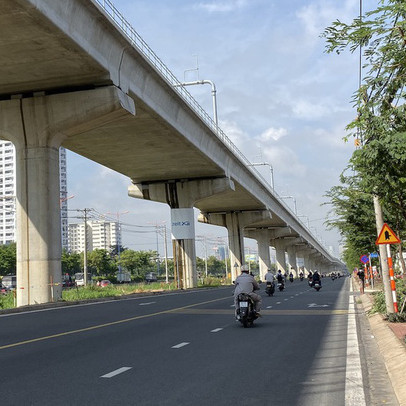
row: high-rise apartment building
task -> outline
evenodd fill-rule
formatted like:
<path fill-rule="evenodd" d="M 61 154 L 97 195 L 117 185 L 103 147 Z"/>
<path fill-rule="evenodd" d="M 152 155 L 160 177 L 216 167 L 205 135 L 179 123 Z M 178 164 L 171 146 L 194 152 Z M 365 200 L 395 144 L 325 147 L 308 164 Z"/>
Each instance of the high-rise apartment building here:
<path fill-rule="evenodd" d="M 8 244 L 16 241 L 16 167 L 15 150 L 14 145 L 10 142 L 4 141 L 0 141 L 0 244 Z M 61 229 L 62 247 L 67 249 L 68 245 L 67 210 L 67 202 L 66 198 L 67 194 L 66 156 L 66 150 L 61 147 L 59 151 L 60 159 L 60 184 L 61 218 Z"/>
<path fill-rule="evenodd" d="M 86 239 L 87 251 L 91 251 L 95 249 L 104 249 L 109 250 L 111 246 L 121 245 L 121 234 L 118 222 L 108 222 L 99 220 L 97 221 L 87 221 L 87 232 Z M 83 252 L 85 247 L 85 223 L 68 224 L 68 244 L 70 252 Z"/>

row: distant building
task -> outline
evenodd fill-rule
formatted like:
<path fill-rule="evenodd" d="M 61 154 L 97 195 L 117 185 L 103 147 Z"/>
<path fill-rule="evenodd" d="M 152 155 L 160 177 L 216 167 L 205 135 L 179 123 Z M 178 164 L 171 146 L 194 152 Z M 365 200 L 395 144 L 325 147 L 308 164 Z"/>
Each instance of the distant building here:
<path fill-rule="evenodd" d="M 16 241 L 16 162 L 14 145 L 10 142 L 6 141 L 0 141 L 0 244 L 8 244 Z M 67 217 L 67 200 L 63 200 L 67 195 L 66 157 L 66 151 L 62 146 L 59 150 L 60 166 L 60 188 L 61 210 L 61 240 L 63 248 L 67 248 L 68 240 Z"/>
<path fill-rule="evenodd" d="M 94 221 L 87 221 L 87 251 L 92 251 L 95 249 L 104 249 L 109 250 L 111 246 L 121 245 L 121 233 L 118 222 Z M 85 247 L 85 223 L 77 223 L 75 224 L 69 224 L 68 229 L 68 244 L 70 252 L 83 252 Z"/>

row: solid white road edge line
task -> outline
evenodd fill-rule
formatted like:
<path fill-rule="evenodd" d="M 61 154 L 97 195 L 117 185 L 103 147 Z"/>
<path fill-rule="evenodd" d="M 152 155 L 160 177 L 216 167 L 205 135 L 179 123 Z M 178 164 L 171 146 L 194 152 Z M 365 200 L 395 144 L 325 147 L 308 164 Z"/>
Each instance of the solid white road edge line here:
<path fill-rule="evenodd" d="M 171 347 L 172 348 L 173 348 L 177 349 L 185 346 L 191 343 L 188 342 L 183 342 L 181 343 Z"/>
<path fill-rule="evenodd" d="M 133 368 L 131 367 L 122 367 L 118 369 L 102 376 L 100 377 L 103 378 L 111 378 L 117 375 L 127 371 L 128 370 Z"/>
<path fill-rule="evenodd" d="M 355 305 L 352 286 L 352 282 L 350 279 L 349 313 L 348 316 L 347 339 L 346 375 L 345 386 L 345 406 L 351 406 L 355 405 L 360 406 L 366 406 L 363 387 L 363 383 L 361 366 L 359 348 L 358 338 L 355 315 Z"/>

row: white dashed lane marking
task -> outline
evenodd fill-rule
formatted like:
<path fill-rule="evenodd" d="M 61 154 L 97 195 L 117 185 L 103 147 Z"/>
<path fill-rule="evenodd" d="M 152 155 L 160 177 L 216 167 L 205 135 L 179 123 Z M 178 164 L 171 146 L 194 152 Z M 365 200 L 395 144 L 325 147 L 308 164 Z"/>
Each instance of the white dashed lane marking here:
<path fill-rule="evenodd" d="M 171 347 L 171 348 L 178 349 L 183 347 L 191 343 L 187 342 L 183 342 L 181 343 L 176 345 Z"/>
<path fill-rule="evenodd" d="M 132 369 L 132 367 L 122 367 L 118 369 L 106 374 L 100 377 L 103 378 L 111 378 L 117 375 L 127 371 L 130 369 Z"/>
<path fill-rule="evenodd" d="M 224 329 L 222 328 L 217 328 L 213 330 L 210 331 L 214 333 L 215 333 L 220 331 Z"/>

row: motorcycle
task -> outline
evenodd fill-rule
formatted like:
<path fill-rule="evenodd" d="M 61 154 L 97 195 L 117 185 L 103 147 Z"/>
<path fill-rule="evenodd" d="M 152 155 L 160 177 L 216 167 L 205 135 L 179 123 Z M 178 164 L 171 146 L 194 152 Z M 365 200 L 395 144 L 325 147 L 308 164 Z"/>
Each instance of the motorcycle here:
<path fill-rule="evenodd" d="M 282 282 L 278 282 L 277 287 L 279 290 L 279 291 L 283 291 L 284 287 L 284 283 Z"/>
<path fill-rule="evenodd" d="M 312 279 L 309 279 L 308 282 L 309 286 L 312 287 L 313 287 L 313 283 Z"/>
<path fill-rule="evenodd" d="M 313 286 L 317 292 L 318 291 L 322 288 L 320 287 L 322 287 L 320 281 L 315 281 L 313 284 Z"/>
<path fill-rule="evenodd" d="M 300 281 L 303 281 L 304 277 L 302 276 L 300 276 Z"/>
<path fill-rule="evenodd" d="M 292 275 L 290 278 L 289 276 L 289 280 L 292 284 L 294 280 L 293 276 Z"/>
<path fill-rule="evenodd" d="M 266 287 L 265 291 L 268 295 L 269 296 L 273 296 L 273 295 L 275 291 L 275 286 L 274 282 L 268 282 L 266 283 Z"/>
<path fill-rule="evenodd" d="M 244 328 L 246 328 L 253 325 L 253 322 L 259 317 L 255 311 L 255 304 L 253 300 L 249 295 L 244 293 L 240 293 L 237 298 L 238 302 L 238 307 L 236 311 L 236 319 L 242 324 Z"/>

